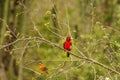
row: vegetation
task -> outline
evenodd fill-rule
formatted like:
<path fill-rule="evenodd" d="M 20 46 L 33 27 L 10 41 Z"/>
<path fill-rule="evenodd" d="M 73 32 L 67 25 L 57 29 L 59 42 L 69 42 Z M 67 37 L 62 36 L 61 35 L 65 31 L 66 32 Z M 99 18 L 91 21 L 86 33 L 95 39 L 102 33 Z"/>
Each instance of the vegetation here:
<path fill-rule="evenodd" d="M 0 0 L 0 58 L 0 80 L 119 80 L 120 76 L 120 25 L 120 0 Z M 63 48 L 63 44 L 69 35 L 72 39 L 72 47 L 71 51 L 68 51 Z M 70 57 L 66 57 L 66 52 L 70 52 Z"/>

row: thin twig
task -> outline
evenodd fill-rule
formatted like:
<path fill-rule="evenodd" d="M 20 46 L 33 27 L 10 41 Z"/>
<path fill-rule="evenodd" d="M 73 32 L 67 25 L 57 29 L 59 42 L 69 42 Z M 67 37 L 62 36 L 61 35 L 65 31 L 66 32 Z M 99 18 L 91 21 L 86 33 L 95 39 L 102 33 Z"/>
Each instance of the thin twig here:
<path fill-rule="evenodd" d="M 26 40 L 31 40 L 35 38 L 20 38 L 22 39 L 18 39 L 13 42 L 10 43 L 6 45 L 2 45 L 2 47 L 0 47 L 0 51 L 1 50 L 3 49 L 16 43 L 19 41 Z"/>
<path fill-rule="evenodd" d="M 19 71 L 18 80 L 22 80 L 22 79 L 23 75 L 22 77 L 23 71 L 23 56 L 25 53 L 27 47 L 29 43 L 29 40 L 25 45 L 20 57 L 19 64 Z"/>
<path fill-rule="evenodd" d="M 71 53 L 73 52 L 68 51 L 61 47 L 59 45 L 52 42 L 43 38 L 35 37 L 38 39 L 52 46 L 58 47 L 60 49 L 70 53 L 71 55 L 77 58 L 82 59 L 88 62 L 91 62 L 100 66 L 114 73 L 119 74 L 120 74 L 120 72 L 117 71 L 99 62 L 93 59 L 88 58 L 79 56 L 75 54 Z"/>
<path fill-rule="evenodd" d="M 31 71 L 39 75 L 40 75 L 42 74 L 32 69 L 27 67 L 23 67 L 23 68 Z"/>

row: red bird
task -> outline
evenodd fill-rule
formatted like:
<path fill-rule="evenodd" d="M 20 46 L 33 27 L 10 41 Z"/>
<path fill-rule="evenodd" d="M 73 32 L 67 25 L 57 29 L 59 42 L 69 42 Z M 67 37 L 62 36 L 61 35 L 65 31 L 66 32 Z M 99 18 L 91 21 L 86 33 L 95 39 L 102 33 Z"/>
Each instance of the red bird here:
<path fill-rule="evenodd" d="M 63 47 L 65 47 L 63 48 L 69 51 L 72 49 L 71 48 L 72 44 L 71 41 L 71 37 L 67 37 L 65 42 L 64 43 Z M 70 55 L 70 54 L 71 53 L 67 52 L 67 57 L 71 56 Z"/>

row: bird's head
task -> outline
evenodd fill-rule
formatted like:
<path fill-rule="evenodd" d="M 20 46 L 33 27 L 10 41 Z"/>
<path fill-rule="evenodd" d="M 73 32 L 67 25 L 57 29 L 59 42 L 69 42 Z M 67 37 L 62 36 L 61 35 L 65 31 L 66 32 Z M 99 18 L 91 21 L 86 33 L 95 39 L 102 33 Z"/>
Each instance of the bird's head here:
<path fill-rule="evenodd" d="M 67 37 L 66 40 L 67 41 L 71 41 L 71 37 Z"/>
<path fill-rule="evenodd" d="M 43 66 L 43 64 L 41 63 L 39 63 L 39 66 Z"/>

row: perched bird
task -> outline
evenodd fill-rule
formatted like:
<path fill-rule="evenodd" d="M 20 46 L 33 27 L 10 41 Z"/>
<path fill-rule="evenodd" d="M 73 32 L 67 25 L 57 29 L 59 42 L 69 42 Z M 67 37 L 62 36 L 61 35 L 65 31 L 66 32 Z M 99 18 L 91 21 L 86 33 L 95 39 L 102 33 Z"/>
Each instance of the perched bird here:
<path fill-rule="evenodd" d="M 39 65 L 40 70 L 48 74 L 48 68 L 46 67 L 41 63 Z"/>
<path fill-rule="evenodd" d="M 65 48 L 63 49 L 70 51 L 71 49 L 72 44 L 71 41 L 71 37 L 67 37 L 65 42 L 64 43 L 63 47 Z M 67 57 L 71 56 L 70 55 L 69 51 L 68 53 L 67 51 Z"/>

